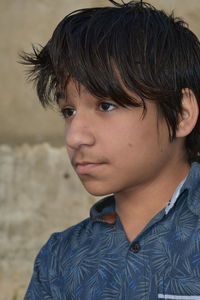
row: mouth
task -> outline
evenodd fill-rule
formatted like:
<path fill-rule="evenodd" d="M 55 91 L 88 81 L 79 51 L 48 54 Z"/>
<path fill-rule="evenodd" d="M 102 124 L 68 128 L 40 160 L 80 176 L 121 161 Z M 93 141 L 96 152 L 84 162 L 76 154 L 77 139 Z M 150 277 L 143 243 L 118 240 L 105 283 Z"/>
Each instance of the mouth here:
<path fill-rule="evenodd" d="M 75 167 L 76 173 L 80 175 L 89 174 L 104 164 L 106 163 L 87 162 L 80 162 L 79 164 L 79 162 L 75 164 Z"/>

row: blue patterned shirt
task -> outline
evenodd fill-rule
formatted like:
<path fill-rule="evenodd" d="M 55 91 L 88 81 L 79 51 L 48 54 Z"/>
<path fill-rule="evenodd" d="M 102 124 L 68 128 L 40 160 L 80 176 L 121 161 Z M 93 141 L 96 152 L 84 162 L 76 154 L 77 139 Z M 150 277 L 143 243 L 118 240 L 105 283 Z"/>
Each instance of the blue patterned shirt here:
<path fill-rule="evenodd" d="M 151 220 L 133 242 L 128 241 L 115 210 L 115 201 L 113 196 L 108 197 L 95 204 L 91 210 L 91 217 L 63 232 L 53 234 L 39 253 L 35 262 L 34 273 L 24 300 L 103 300 L 138 300 L 175 299 L 196 300 L 200 299 L 200 164 L 193 163 L 190 172 L 185 181 L 179 189 L 175 198 L 170 203 L 167 208 L 162 210 Z"/>

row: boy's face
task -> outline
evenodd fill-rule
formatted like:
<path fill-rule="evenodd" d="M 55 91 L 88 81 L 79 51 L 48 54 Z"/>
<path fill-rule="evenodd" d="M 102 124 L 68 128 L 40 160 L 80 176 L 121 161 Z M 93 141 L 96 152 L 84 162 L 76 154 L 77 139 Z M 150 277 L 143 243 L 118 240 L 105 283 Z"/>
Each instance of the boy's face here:
<path fill-rule="evenodd" d="M 121 107 L 111 100 L 100 100 L 91 95 L 82 85 L 79 92 L 74 82 L 70 81 L 67 88 L 67 100 L 62 99 L 59 101 L 61 110 L 66 118 L 66 142 L 68 154 L 74 168 L 84 186 L 89 193 L 96 195 L 104 195 L 112 193 L 116 193 L 143 186 L 155 180 L 165 172 L 169 168 L 176 167 L 178 157 L 182 157 L 183 140 L 177 139 L 170 143 L 168 129 L 165 120 L 158 116 L 155 103 L 146 100 L 147 113 L 143 116 L 143 107 L 131 107 L 125 108 Z"/>

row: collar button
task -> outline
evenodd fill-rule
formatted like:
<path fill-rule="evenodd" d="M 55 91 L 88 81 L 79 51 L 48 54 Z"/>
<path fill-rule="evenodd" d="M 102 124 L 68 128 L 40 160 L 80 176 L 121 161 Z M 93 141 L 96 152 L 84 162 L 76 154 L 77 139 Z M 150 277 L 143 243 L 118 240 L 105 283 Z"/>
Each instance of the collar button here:
<path fill-rule="evenodd" d="M 132 252 L 137 253 L 140 251 L 141 247 L 139 242 L 137 241 L 135 242 L 133 242 L 131 246 L 131 248 Z"/>

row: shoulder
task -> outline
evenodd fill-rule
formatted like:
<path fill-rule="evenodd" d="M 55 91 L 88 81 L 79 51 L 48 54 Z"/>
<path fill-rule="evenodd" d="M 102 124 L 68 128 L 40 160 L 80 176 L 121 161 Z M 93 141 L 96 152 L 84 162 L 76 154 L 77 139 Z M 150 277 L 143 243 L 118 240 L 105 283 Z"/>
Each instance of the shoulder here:
<path fill-rule="evenodd" d="M 71 227 L 61 232 L 57 232 L 52 234 L 49 239 L 46 243 L 42 248 L 39 253 L 36 260 L 38 264 L 42 264 L 46 266 L 54 268 L 56 266 L 66 264 L 71 264 L 73 259 L 77 259 L 77 257 L 81 257 L 88 255 L 88 251 L 94 248 L 98 243 L 101 239 L 102 233 L 106 234 L 110 230 L 110 226 L 107 226 L 107 223 L 103 222 L 100 217 L 105 214 L 113 211 L 114 207 L 113 199 L 111 197 L 107 197 L 104 201 L 100 201 L 95 204 L 90 213 L 90 217 Z"/>
<path fill-rule="evenodd" d="M 51 287 L 52 283 L 57 276 L 63 272 L 66 272 L 74 262 L 73 257 L 75 257 L 79 249 L 84 249 L 83 246 L 84 244 L 88 244 L 88 238 L 90 235 L 91 220 L 89 218 L 84 220 L 78 224 L 74 226 L 70 227 L 62 232 L 53 233 L 49 239 L 39 252 L 35 260 L 34 266 L 34 270 L 30 284 L 25 299 L 37 299 L 37 297 L 35 298 L 34 293 L 44 295 L 51 295 Z M 53 299 L 52 297 L 47 299 Z"/>
<path fill-rule="evenodd" d="M 47 246 L 52 253 L 56 253 L 61 252 L 63 248 L 65 252 L 70 251 L 73 247 L 73 252 L 77 248 L 83 247 L 90 243 L 94 240 L 98 239 L 99 235 L 104 231 L 105 233 L 105 227 L 101 221 L 102 217 L 106 214 L 112 214 L 115 209 L 115 201 L 113 196 L 108 196 L 102 199 L 93 205 L 90 211 L 90 217 L 85 219 L 79 223 L 61 232 L 53 233 L 47 243 Z"/>
<path fill-rule="evenodd" d="M 46 243 L 42 248 L 40 252 L 40 255 L 45 256 L 50 254 L 54 256 L 58 256 L 56 255 L 62 256 L 63 251 L 65 254 L 72 251 L 72 249 L 75 249 L 81 245 L 87 244 L 89 239 L 93 234 L 93 228 L 92 222 L 90 218 L 87 218 L 79 223 L 73 226 L 72 226 L 61 232 L 56 232 L 51 235 L 49 239 Z"/>

